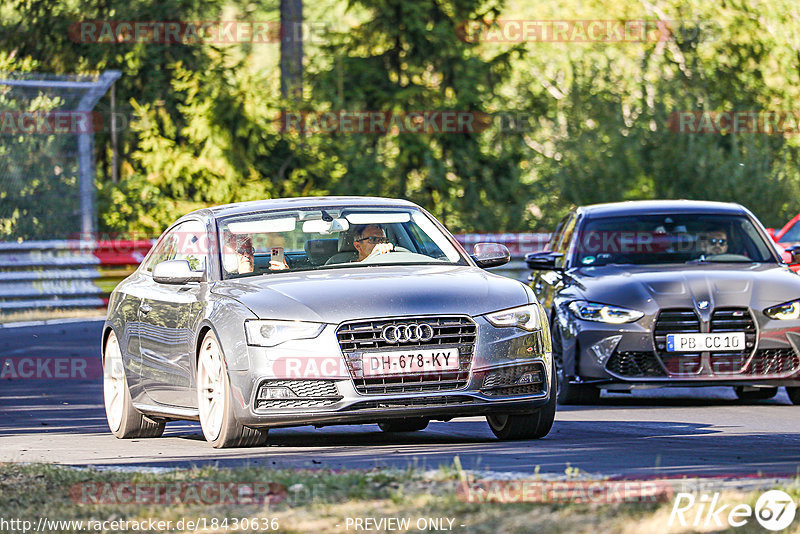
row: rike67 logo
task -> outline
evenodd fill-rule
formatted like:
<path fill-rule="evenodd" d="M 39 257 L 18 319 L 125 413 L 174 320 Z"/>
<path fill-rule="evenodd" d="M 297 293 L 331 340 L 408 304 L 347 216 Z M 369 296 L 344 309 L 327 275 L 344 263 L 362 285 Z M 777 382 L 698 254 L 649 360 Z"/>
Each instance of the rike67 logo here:
<path fill-rule="evenodd" d="M 699 498 L 693 493 L 678 493 L 669 519 L 669 527 L 677 524 L 683 527 L 718 528 L 724 528 L 727 521 L 727 527 L 740 527 L 746 525 L 754 518 L 762 527 L 771 531 L 778 531 L 786 529 L 795 519 L 797 504 L 786 492 L 779 490 L 771 490 L 762 494 L 757 501 L 754 508 L 747 504 L 732 505 L 719 503 L 720 494 L 715 492 L 712 496 L 706 493 L 701 494 Z"/>

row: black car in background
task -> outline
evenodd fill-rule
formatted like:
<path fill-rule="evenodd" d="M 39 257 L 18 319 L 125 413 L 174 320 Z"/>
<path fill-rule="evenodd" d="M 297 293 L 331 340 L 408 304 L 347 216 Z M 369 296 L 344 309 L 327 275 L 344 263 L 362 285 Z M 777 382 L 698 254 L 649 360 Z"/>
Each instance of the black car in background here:
<path fill-rule="evenodd" d="M 545 251 L 527 255 L 533 290 L 549 315 L 559 384 L 559 402 L 566 404 L 592 403 L 599 398 L 600 390 L 625 391 L 640 387 L 665 386 L 733 386 L 739 399 L 766 399 L 775 395 L 779 386 L 785 386 L 794 405 L 800 401 L 800 277 L 783 262 L 763 227 L 751 212 L 737 204 L 689 201 L 645 201 L 593 205 L 574 209 L 560 222 Z"/>

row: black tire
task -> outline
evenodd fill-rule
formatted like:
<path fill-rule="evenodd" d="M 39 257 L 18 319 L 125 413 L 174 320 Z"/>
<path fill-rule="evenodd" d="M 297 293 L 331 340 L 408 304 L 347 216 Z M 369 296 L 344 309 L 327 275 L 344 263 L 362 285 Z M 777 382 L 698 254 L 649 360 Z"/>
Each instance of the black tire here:
<path fill-rule="evenodd" d="M 207 350 L 216 351 L 221 368 L 222 389 L 221 393 L 222 407 L 222 418 L 219 431 L 214 433 L 208 428 L 209 424 L 202 409 L 200 420 L 204 435 L 209 443 L 215 448 L 249 447 L 265 444 L 267 437 L 268 429 L 262 428 L 253 428 L 242 425 L 237 420 L 234 413 L 232 395 L 228 373 L 221 347 L 213 332 L 209 331 L 204 338 L 198 354 L 198 377 L 197 382 L 198 406 L 204 401 L 203 397 L 206 393 L 203 389 L 200 378 L 200 367 L 203 356 L 202 351 Z"/>
<path fill-rule="evenodd" d="M 547 403 L 532 414 L 514 415 L 488 415 L 486 418 L 490 428 L 497 438 L 505 441 L 510 440 L 539 439 L 545 437 L 550 431 L 554 422 L 557 402 L 557 398 L 551 390 L 550 398 Z M 555 387 L 555 364 L 553 364 L 554 381 L 551 387 Z"/>
<path fill-rule="evenodd" d="M 383 432 L 412 432 L 424 430 L 429 425 L 429 419 L 425 418 L 407 418 L 403 419 L 393 420 L 378 423 L 378 425 Z"/>
<path fill-rule="evenodd" d="M 789 398 L 794 405 L 800 405 L 800 387 L 786 387 L 787 395 L 788 393 Z"/>
<path fill-rule="evenodd" d="M 109 335 L 104 346 L 103 355 L 104 389 L 104 402 L 107 419 L 111 432 L 118 438 L 123 439 L 160 437 L 163 433 L 165 428 L 165 421 L 151 418 L 136 409 L 133 404 L 116 335 L 113 330 Z M 117 380 L 119 400 L 120 404 L 113 405 L 107 400 L 112 393 L 112 375 L 116 375 L 112 371 L 116 364 L 116 371 L 122 371 Z M 112 415 L 111 410 L 120 410 L 116 415 Z"/>
<path fill-rule="evenodd" d="M 579 384 L 571 384 L 563 369 L 563 346 L 561 341 L 560 328 L 555 320 L 551 322 L 551 334 L 553 357 L 556 367 L 556 372 L 558 393 L 557 395 L 558 403 L 564 405 L 581 405 L 596 404 L 600 398 L 600 390 L 594 386 Z"/>
<path fill-rule="evenodd" d="M 744 387 L 740 386 L 735 386 L 733 389 L 738 399 L 744 401 L 751 401 L 771 399 L 777 395 L 778 391 L 777 387 L 760 388 L 753 390 L 744 390 Z"/>

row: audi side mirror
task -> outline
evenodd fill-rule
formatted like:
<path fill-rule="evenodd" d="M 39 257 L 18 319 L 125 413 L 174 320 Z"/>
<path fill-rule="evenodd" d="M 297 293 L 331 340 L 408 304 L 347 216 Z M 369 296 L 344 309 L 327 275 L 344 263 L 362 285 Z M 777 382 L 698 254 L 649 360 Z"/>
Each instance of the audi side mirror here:
<path fill-rule="evenodd" d="M 155 282 L 166 284 L 183 284 L 202 281 L 204 277 L 204 271 L 192 271 L 188 260 L 169 260 L 160 263 L 155 266 L 153 270 L 153 278 Z"/>
<path fill-rule="evenodd" d="M 470 257 L 477 263 L 478 267 L 485 268 L 495 267 L 506 264 L 510 261 L 510 253 L 507 247 L 501 244 L 493 243 L 478 243 L 474 245 L 473 253 Z"/>

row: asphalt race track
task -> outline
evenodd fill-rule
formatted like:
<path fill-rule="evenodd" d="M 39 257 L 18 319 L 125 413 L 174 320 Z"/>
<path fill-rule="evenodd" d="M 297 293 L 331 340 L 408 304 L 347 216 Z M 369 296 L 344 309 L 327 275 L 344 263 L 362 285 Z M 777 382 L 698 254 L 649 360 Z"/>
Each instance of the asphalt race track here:
<path fill-rule="evenodd" d="M 176 467 L 209 463 L 225 466 L 252 464 L 279 467 L 371 468 L 381 466 L 436 468 L 443 464 L 451 465 L 456 454 L 466 469 L 527 473 L 536 471 L 563 475 L 568 466 L 599 475 L 632 477 L 647 476 L 720 476 L 733 475 L 796 476 L 800 470 L 800 406 L 792 406 L 783 390 L 775 399 L 745 404 L 736 400 L 731 388 L 653 390 L 627 395 L 604 396 L 600 405 L 589 407 L 560 407 L 552 433 L 542 441 L 496 442 L 483 418 L 462 419 L 447 423 L 434 422 L 424 431 L 392 436 L 382 433 L 376 425 L 281 429 L 271 431 L 268 446 L 250 449 L 213 450 L 203 439 L 198 423 L 169 423 L 164 437 L 156 439 L 118 440 L 109 433 L 104 416 L 99 360 L 100 320 L 65 323 L 0 329 L 0 356 L 6 366 L 25 358 L 54 359 L 47 363 L 38 362 L 38 374 L 47 378 L 8 378 L 19 371 L 6 368 L 0 384 L 0 461 L 95 465 Z M 59 378 L 69 369 L 83 370 L 87 358 L 91 361 L 84 380 Z M 70 367 L 69 359 L 79 359 L 82 365 Z"/>

